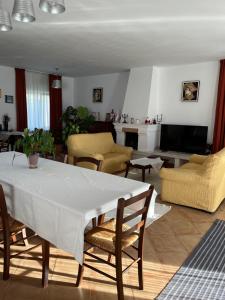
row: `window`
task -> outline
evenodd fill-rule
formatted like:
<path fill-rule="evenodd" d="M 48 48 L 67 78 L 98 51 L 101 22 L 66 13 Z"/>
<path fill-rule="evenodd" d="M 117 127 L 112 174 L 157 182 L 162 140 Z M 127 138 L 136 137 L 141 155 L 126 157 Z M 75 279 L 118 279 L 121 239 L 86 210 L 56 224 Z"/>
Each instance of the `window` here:
<path fill-rule="evenodd" d="M 50 104 L 48 76 L 44 74 L 31 72 L 26 72 L 26 90 L 27 112 L 28 126 L 29 130 L 33 130 L 36 128 L 41 128 L 45 130 L 50 130 Z"/>

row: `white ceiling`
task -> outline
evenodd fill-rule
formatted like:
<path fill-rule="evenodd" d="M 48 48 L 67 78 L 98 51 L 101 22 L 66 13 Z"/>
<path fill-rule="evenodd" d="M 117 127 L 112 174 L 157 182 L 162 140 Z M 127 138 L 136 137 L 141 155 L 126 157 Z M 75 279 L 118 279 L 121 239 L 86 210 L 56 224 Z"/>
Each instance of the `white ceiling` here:
<path fill-rule="evenodd" d="M 10 32 L 0 32 L 0 65 L 6 65 L 14 67 L 19 67 L 46 72 L 52 72 L 57 65 L 66 76 L 80 76 L 121 71 L 140 66 L 153 65 L 167 65 L 182 64 L 216 60 L 225 57 L 225 0 L 84 0 L 65 0 L 66 6 L 66 13 L 59 15 L 51 15 L 41 12 L 38 6 L 39 0 L 34 0 L 36 15 L 36 22 L 29 24 L 13 22 L 14 29 Z M 11 12 L 13 4 L 13 0 L 3 0 L 5 5 Z"/>

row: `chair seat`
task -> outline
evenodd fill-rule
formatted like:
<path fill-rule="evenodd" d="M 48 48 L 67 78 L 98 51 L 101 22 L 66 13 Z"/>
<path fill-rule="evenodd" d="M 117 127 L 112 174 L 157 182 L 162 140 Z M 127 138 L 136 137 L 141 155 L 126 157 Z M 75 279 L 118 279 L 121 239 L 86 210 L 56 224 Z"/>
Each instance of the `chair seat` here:
<path fill-rule="evenodd" d="M 111 219 L 103 224 L 92 229 L 85 234 L 85 240 L 86 242 L 104 250 L 112 253 L 116 252 L 115 251 L 116 221 L 116 219 Z M 136 241 L 138 240 L 139 236 L 139 234 L 134 232 L 135 233 L 130 234 L 129 236 L 122 239 L 122 250 L 132 245 Z M 130 228 L 127 224 L 123 224 L 123 231 L 125 231 L 129 229 Z"/>
<path fill-rule="evenodd" d="M 10 233 L 15 233 L 22 230 L 22 229 L 26 227 L 25 225 L 16 220 L 9 216 L 9 223 L 10 229 Z M 0 220 L 0 231 L 4 230 L 3 229 L 3 226 L 1 218 Z"/>

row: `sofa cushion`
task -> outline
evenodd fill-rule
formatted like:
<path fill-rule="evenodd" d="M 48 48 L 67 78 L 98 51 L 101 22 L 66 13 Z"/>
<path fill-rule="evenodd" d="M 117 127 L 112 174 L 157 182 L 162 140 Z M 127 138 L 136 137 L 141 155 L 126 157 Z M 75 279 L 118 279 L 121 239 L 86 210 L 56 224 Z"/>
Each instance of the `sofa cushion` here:
<path fill-rule="evenodd" d="M 202 165 L 202 173 L 206 178 L 213 179 L 214 177 L 214 180 L 223 168 L 224 170 L 224 167 L 225 157 L 221 156 L 222 155 L 212 154 L 214 155 L 209 155 L 208 157 Z"/>
<path fill-rule="evenodd" d="M 225 157 L 225 148 L 223 148 L 223 149 L 216 153 L 216 155 L 222 157 L 222 156 Z"/>
<path fill-rule="evenodd" d="M 97 153 L 104 154 L 111 151 L 113 147 L 114 143 L 111 133 L 99 133 L 95 134 L 79 134 L 71 135 L 68 140 L 68 146 L 72 145 L 73 148 L 77 150 L 81 149 L 84 152 L 91 153 L 89 154 Z"/>
<path fill-rule="evenodd" d="M 102 167 L 102 171 L 105 172 L 113 173 L 121 170 L 125 169 L 125 163 L 127 160 L 127 155 L 125 154 L 114 153 L 110 152 L 110 153 L 103 154 L 104 158 Z"/>
<path fill-rule="evenodd" d="M 196 163 L 186 163 L 180 167 L 183 169 L 188 169 L 197 170 L 201 170 L 202 168 L 202 166 L 200 164 Z"/>

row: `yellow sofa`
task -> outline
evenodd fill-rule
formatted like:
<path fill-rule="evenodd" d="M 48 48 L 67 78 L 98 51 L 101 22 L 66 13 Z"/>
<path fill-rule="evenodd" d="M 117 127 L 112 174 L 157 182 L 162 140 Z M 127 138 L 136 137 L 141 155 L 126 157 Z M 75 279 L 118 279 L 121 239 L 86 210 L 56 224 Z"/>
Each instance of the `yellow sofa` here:
<path fill-rule="evenodd" d="M 215 154 L 207 156 L 197 155 L 195 154 L 190 157 L 190 161 L 179 168 L 162 168 L 160 172 L 161 182 L 161 200 L 200 209 L 210 212 L 215 212 L 225 197 L 225 148 Z"/>
<path fill-rule="evenodd" d="M 125 162 L 131 159 L 133 149 L 129 147 L 122 146 L 114 143 L 113 139 L 112 134 L 107 132 L 107 133 L 78 134 L 70 135 L 67 142 L 68 152 L 68 161 L 71 165 L 73 162 L 73 157 L 92 157 L 99 160 L 102 160 L 101 171 L 108 173 L 116 173 L 125 169 L 126 167 Z M 81 163 L 78 165 L 92 169 L 96 168 L 92 164 L 88 163 Z"/>

